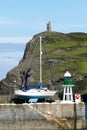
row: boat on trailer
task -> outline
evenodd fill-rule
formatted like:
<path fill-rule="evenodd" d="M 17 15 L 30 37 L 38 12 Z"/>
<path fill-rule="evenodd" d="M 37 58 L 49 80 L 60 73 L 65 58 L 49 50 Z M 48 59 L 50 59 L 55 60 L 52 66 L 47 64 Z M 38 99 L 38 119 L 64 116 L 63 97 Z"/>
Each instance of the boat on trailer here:
<path fill-rule="evenodd" d="M 55 95 L 57 91 L 53 90 L 50 90 L 46 88 L 37 88 L 39 89 L 35 88 L 31 88 L 28 90 L 15 90 L 15 96 L 20 99 L 27 99 L 29 103 L 30 102 L 37 102 L 39 98 L 40 99 L 47 99 L 51 98 Z"/>
<path fill-rule="evenodd" d="M 41 99 L 42 100 L 44 100 L 52 98 L 57 92 L 57 90 L 50 90 L 47 88 L 42 87 L 42 50 L 41 37 L 40 38 L 40 83 L 39 83 L 35 85 L 26 85 L 25 84 L 24 89 L 20 90 L 15 90 L 15 97 L 19 99 L 24 99 L 29 101 L 27 102 L 36 102 Z"/>

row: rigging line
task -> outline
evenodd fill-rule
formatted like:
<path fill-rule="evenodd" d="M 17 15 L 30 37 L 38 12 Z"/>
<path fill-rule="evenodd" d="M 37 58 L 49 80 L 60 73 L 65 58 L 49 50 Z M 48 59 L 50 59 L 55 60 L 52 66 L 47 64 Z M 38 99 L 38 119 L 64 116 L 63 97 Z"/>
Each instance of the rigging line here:
<path fill-rule="evenodd" d="M 44 52 L 46 56 L 47 63 L 50 70 L 52 81 L 54 79 L 53 72 L 51 68 L 51 66 L 48 60 L 48 56 L 45 48 L 43 44 Z"/>
<path fill-rule="evenodd" d="M 34 46 L 32 55 L 31 56 L 31 60 L 29 65 L 31 68 L 34 57 L 34 55 L 36 51 L 39 41 L 38 39 L 36 43 L 35 41 L 35 46 Z"/>
<path fill-rule="evenodd" d="M 31 47 L 29 52 L 30 58 L 28 58 L 29 60 L 28 67 L 26 72 L 22 71 L 24 72 L 21 72 L 22 83 L 21 90 L 27 83 L 27 78 L 29 77 L 28 72 L 29 72 L 32 65 L 32 62 L 34 58 L 34 54 L 38 45 L 38 38 L 36 42 L 32 42 L 31 44 L 33 44 L 32 47 Z M 31 56 L 31 52 L 32 50 L 32 54 Z M 30 46 L 30 45 L 29 44 L 29 46 Z M 26 57 L 26 59 L 27 59 L 27 58 Z"/>

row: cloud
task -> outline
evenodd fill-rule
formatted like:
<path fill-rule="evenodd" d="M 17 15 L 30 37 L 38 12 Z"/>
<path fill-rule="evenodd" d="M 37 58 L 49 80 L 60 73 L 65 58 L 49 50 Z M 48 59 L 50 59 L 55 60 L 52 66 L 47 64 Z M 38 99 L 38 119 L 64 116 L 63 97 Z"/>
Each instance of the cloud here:
<path fill-rule="evenodd" d="M 0 18 L 0 25 L 11 25 L 9 26 L 14 25 L 18 24 L 17 23 L 17 21 L 12 19 L 4 18 Z"/>
<path fill-rule="evenodd" d="M 73 27 L 78 28 L 83 28 L 87 27 L 87 24 L 71 24 L 66 26 L 70 27 L 73 28 Z"/>
<path fill-rule="evenodd" d="M 24 37 L 0 37 L 0 43 L 22 43 L 26 44 L 31 38 L 30 38 L 26 36 Z"/>
<path fill-rule="evenodd" d="M 64 24 L 66 25 L 61 25 L 61 27 L 66 28 L 87 28 L 87 24 Z"/>
<path fill-rule="evenodd" d="M 80 23 L 73 24 L 75 23 L 57 23 L 59 24 L 55 24 L 54 29 L 54 30 L 58 30 L 58 31 L 66 33 L 73 32 L 87 32 L 87 24 L 85 23 L 80 24 L 82 23 L 78 24 Z"/>

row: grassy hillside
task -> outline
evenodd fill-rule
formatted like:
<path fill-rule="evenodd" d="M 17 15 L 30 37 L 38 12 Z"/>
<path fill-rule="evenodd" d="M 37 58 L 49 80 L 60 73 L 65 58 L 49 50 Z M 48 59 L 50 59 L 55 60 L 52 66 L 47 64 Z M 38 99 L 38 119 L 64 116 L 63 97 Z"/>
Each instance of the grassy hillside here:
<path fill-rule="evenodd" d="M 39 42 L 40 44 L 39 37 L 40 36 L 42 36 L 42 45 L 43 49 L 42 60 L 42 72 L 43 84 L 46 85 L 50 82 L 51 88 L 55 88 L 56 87 L 61 93 L 63 89 L 62 84 L 64 76 L 64 72 L 65 73 L 67 69 L 71 74 L 73 78 L 75 86 L 73 89 L 76 92 L 82 94 L 86 94 L 87 92 L 87 34 L 85 33 L 72 33 L 66 34 L 55 32 L 47 32 L 47 31 L 38 34 L 34 36 L 33 37 L 26 45 L 24 55 L 18 66 L 14 68 L 9 72 L 7 73 L 7 77 L 0 82 L 0 90 L 6 91 L 6 92 L 10 91 L 11 92 L 13 88 L 13 86 L 20 87 L 22 83 L 22 78 L 20 77 L 23 77 L 25 81 L 23 82 L 29 84 L 38 83 L 40 79 L 40 75 L 39 71 L 40 66 L 39 61 L 40 63 L 39 57 L 40 59 Z M 16 79 L 17 83 L 17 84 L 14 85 L 14 82 Z M 51 81 L 56 81 L 53 85 Z"/>
<path fill-rule="evenodd" d="M 66 70 L 69 70 L 72 75 L 75 82 L 76 88 L 75 92 L 76 91 L 82 94 L 83 93 L 87 93 L 87 59 L 87 34 L 83 33 L 72 33 L 68 34 L 56 33 L 51 33 L 51 34 L 44 37 L 43 40 L 43 81 L 44 83 L 48 82 L 49 79 L 53 77 L 54 79 L 58 80 L 62 78 Z M 62 86 L 59 84 L 61 83 L 57 84 L 57 88 L 58 87 Z M 48 57 L 48 63 L 50 64 L 47 64 L 47 59 Z M 49 68 L 51 68 L 51 72 L 50 70 Z M 36 74 L 37 78 L 39 75 L 37 76 Z M 38 54 L 39 56 L 39 53 Z M 47 58 L 46 57 L 47 55 Z"/>

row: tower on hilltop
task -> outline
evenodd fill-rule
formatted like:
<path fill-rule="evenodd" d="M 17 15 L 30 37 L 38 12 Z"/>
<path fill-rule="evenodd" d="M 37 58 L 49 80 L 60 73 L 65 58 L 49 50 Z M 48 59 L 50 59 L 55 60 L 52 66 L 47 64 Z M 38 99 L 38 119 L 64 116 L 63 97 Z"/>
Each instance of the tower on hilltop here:
<path fill-rule="evenodd" d="M 47 31 L 50 32 L 51 30 L 51 23 L 49 21 L 47 24 Z"/>

